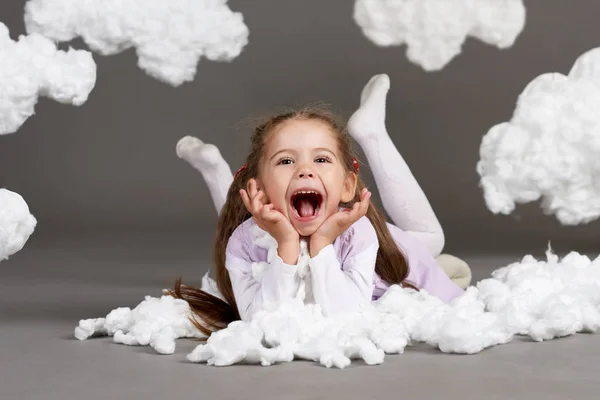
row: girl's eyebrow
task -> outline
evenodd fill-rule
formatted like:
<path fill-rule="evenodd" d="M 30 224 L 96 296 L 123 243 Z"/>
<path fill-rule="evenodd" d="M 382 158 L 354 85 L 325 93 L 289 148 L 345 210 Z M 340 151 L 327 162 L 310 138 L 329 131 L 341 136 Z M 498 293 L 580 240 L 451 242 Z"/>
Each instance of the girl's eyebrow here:
<path fill-rule="evenodd" d="M 284 149 L 280 150 L 273 154 L 269 160 L 271 160 L 277 156 L 279 154 L 285 152 L 292 151 L 289 149 Z"/>
<path fill-rule="evenodd" d="M 321 147 L 322 148 L 317 148 L 313 150 L 321 152 L 326 152 L 330 153 L 333 157 L 337 158 L 336 153 L 331 150 L 330 149 Z"/>
<path fill-rule="evenodd" d="M 327 148 L 321 147 L 313 149 L 313 151 L 318 152 L 325 152 L 330 153 L 333 157 L 337 159 L 336 153 Z M 273 154 L 270 158 L 269 160 L 271 160 L 277 156 L 278 154 L 286 152 L 293 152 L 293 150 L 289 149 L 281 149 Z"/>

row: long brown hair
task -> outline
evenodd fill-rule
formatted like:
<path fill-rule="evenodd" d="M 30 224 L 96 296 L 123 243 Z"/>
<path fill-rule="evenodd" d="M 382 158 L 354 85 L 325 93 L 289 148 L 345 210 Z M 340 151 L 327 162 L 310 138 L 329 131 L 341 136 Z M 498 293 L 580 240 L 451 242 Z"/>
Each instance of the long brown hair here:
<path fill-rule="evenodd" d="M 258 176 L 259 166 L 265 142 L 269 135 L 285 122 L 293 119 L 322 121 L 336 134 L 340 159 L 347 171 L 354 171 L 353 162 L 355 155 L 352 149 L 350 136 L 337 117 L 325 109 L 319 108 L 305 108 L 284 113 L 271 117 L 256 127 L 251 139 L 251 149 L 246 161 L 246 166 L 234 179 L 228 191 L 226 201 L 219 215 L 213 255 L 215 279 L 217 286 L 225 301 L 218 298 L 197 288 L 181 284 L 181 279 L 177 280 L 173 289 L 168 290 L 166 294 L 187 301 L 194 315 L 191 318 L 192 323 L 204 334 L 208 336 L 214 331 L 225 328 L 229 323 L 240 319 L 229 275 L 225 265 L 227 242 L 236 228 L 251 216 L 245 207 L 239 193 L 240 189 L 245 188 L 249 179 Z M 408 274 L 408 267 L 406 259 L 394 241 L 388 228 L 383 214 L 371 202 L 366 215 L 375 228 L 379 242 L 379 248 L 376 260 L 375 272 L 388 284 L 398 284 L 416 289 L 413 285 L 405 281 Z M 343 206 L 350 206 L 360 199 L 360 192 L 366 185 L 358 175 L 355 196 L 351 203 L 341 204 Z"/>

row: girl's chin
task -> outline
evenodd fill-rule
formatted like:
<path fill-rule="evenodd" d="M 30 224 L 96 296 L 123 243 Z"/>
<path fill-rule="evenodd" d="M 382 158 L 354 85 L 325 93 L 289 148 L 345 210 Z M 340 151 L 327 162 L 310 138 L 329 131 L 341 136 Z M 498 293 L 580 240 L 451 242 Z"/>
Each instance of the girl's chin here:
<path fill-rule="evenodd" d="M 293 224 L 295 229 L 302 238 L 307 238 L 314 234 L 316 232 L 320 225 L 317 221 L 318 220 L 314 220 L 310 223 L 308 223 L 298 224 L 297 222 Z"/>

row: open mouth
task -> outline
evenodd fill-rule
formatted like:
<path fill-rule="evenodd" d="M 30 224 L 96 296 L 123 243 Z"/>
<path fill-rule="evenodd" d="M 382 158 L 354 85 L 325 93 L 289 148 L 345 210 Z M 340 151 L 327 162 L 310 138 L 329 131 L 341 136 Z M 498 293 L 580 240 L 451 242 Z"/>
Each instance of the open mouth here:
<path fill-rule="evenodd" d="M 300 190 L 292 195 L 291 200 L 291 205 L 294 211 L 295 216 L 301 220 L 308 219 L 315 217 L 318 215 L 322 202 L 323 196 L 315 190 Z"/>

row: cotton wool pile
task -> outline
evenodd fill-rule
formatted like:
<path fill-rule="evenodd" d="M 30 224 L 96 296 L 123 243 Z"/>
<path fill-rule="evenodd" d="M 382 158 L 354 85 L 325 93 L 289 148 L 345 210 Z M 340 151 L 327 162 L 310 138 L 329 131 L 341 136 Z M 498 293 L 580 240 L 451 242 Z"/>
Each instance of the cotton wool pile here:
<path fill-rule="evenodd" d="M 483 138 L 480 148 L 480 160 L 477 165 L 486 205 L 495 214 L 509 214 L 515 210 L 515 203 L 525 203 L 540 200 L 544 214 L 554 214 L 563 225 L 585 224 L 600 217 L 600 47 L 586 52 L 578 58 L 568 74 L 546 73 L 539 76 L 529 83 L 519 97 L 511 120 L 492 127 Z"/>
<path fill-rule="evenodd" d="M 385 295 L 360 312 L 324 317 L 318 305 L 306 304 L 299 298 L 286 301 L 259 312 L 249 322 L 237 321 L 210 336 L 205 344 L 198 345 L 187 357 L 188 361 L 217 366 L 226 366 L 238 363 L 259 363 L 264 366 L 300 359 L 312 360 L 327 367 L 346 368 L 355 359 L 361 359 L 370 365 L 383 363 L 385 354 L 401 354 L 406 347 L 418 342 L 428 343 L 446 353 L 474 354 L 492 346 L 508 343 L 517 335 L 527 335 L 538 342 L 581 332 L 595 332 L 600 325 L 600 256 L 594 260 L 574 252 L 561 259 L 549 249 L 544 260 L 538 260 L 528 254 L 520 261 L 495 270 L 491 277 L 471 286 L 462 296 L 447 304 L 423 291 L 419 292 L 393 285 Z M 114 341 L 131 345 L 150 345 L 162 354 L 173 354 L 176 338 L 201 337 L 188 320 L 189 307 L 186 302 L 166 296 L 158 298 L 148 297 L 134 309 L 116 308 L 104 318 L 81 320 L 74 334 L 80 341 L 96 335 L 114 335 Z M 205 275 L 202 288 L 216 295 L 214 282 Z"/>
<path fill-rule="evenodd" d="M 62 103 L 79 106 L 86 102 L 96 82 L 96 65 L 89 51 L 69 49 L 68 51 L 58 50 L 55 44 L 50 40 L 36 33 L 20 36 L 16 42 L 10 38 L 8 27 L 0 22 L 0 135 L 15 133 L 34 112 L 34 108 L 38 100 L 38 96 L 45 96 Z"/>
<path fill-rule="evenodd" d="M 471 36 L 502 49 L 511 47 L 523 29 L 526 17 L 526 12 L 522 0 L 356 0 L 354 8 L 354 20 L 368 39 L 375 44 L 381 47 L 407 45 L 406 55 L 409 60 L 429 72 L 443 69 L 452 59 L 458 55 L 467 36 Z"/>
<path fill-rule="evenodd" d="M 29 207 L 21 195 L 4 188 L 0 188 L 0 261 L 7 259 L 22 249 L 37 225 L 37 220 L 30 212 Z"/>
<path fill-rule="evenodd" d="M 114 55 L 135 46 L 138 59 L 138 66 L 150 76 L 175 87 L 194 79 L 201 56 L 213 61 L 231 61 L 237 57 L 248 42 L 249 31 L 243 20 L 242 14 L 229 9 L 225 0 L 29 0 L 25 7 L 25 25 L 28 32 L 36 32 L 63 43 L 80 36 L 90 49 L 102 55 Z"/>

